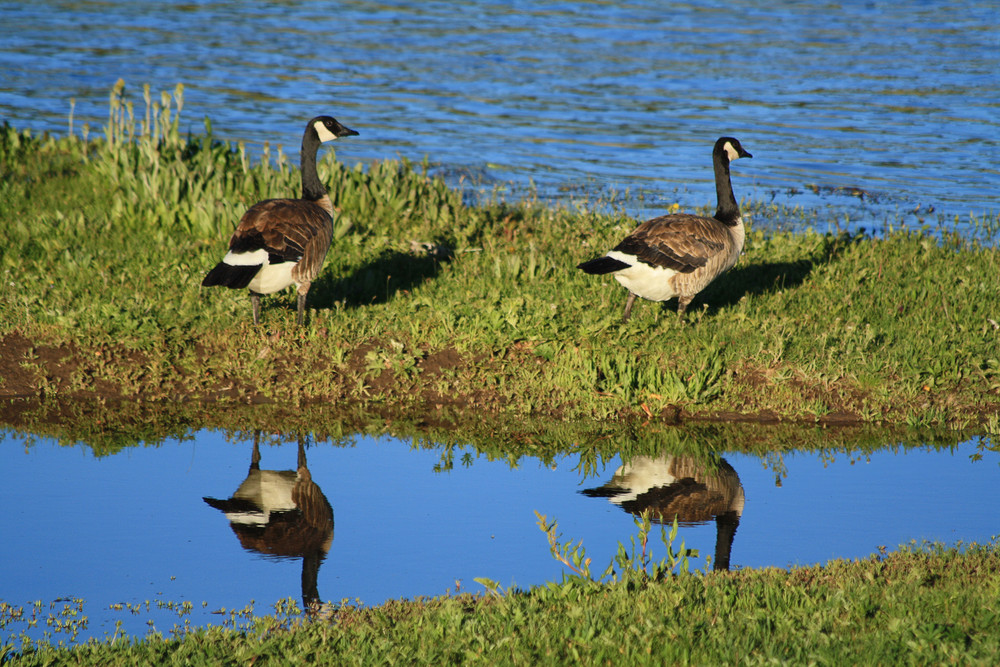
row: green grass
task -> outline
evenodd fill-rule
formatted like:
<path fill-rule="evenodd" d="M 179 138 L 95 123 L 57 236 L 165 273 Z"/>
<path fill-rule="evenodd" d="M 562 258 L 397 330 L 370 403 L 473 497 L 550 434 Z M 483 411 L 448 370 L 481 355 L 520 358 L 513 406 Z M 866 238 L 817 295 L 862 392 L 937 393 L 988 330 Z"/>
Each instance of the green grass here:
<path fill-rule="evenodd" d="M 947 220 L 937 229 L 912 229 L 901 222 L 884 239 L 838 232 L 779 232 L 790 218 L 833 229 L 811 213 L 745 201 L 752 223 L 745 254 L 736 267 L 694 300 L 685 325 L 656 304 L 640 302 L 627 326 L 620 322 L 626 292 L 612 279 L 585 275 L 574 266 L 614 245 L 637 222 L 597 201 L 589 210 L 495 201 L 488 192 L 474 206 L 421 165 L 395 161 L 349 167 L 327 151 L 319 167 L 337 209 L 335 238 L 324 271 L 309 294 L 310 319 L 303 329 L 294 325 L 292 292 L 265 299 L 262 327 L 252 328 L 246 293 L 200 287 L 200 279 L 224 252 L 229 235 L 242 212 L 258 199 L 299 193 L 298 171 L 278 149 L 251 161 L 244 146 L 214 139 L 208 120 L 201 136 L 179 135 L 182 88 L 156 99 L 144 90 L 145 112 L 135 112 L 122 85 L 112 91 L 104 136 L 40 136 L 5 126 L 0 136 L 0 344 L 9 361 L 0 363 L 0 391 L 12 395 L 117 400 L 275 401 L 296 404 L 344 402 L 374 406 L 459 406 L 473 411 L 564 418 L 712 418 L 733 414 L 807 422 L 853 419 L 869 422 L 982 427 L 996 417 L 1000 400 L 999 252 L 994 245 L 1000 215 L 968 220 L 971 233 L 957 238 Z M 284 141 L 296 140 L 298 128 L 289 128 Z"/>
<path fill-rule="evenodd" d="M 860 561 L 835 561 L 823 566 L 696 575 L 683 571 L 658 577 L 638 575 L 612 584 L 598 584 L 576 576 L 527 591 L 480 595 L 459 594 L 412 601 L 393 601 L 375 608 L 356 607 L 345 600 L 312 622 L 294 623 L 281 615 L 236 621 L 230 626 L 194 630 L 180 637 L 151 637 L 141 640 L 92 641 L 72 648 L 5 646 L 4 655 L 24 665 L 67 664 L 286 664 L 317 661 L 333 664 L 722 664 L 790 663 L 795 664 L 995 664 L 1000 658 L 1000 556 L 996 544 L 959 547 L 913 546 Z"/>

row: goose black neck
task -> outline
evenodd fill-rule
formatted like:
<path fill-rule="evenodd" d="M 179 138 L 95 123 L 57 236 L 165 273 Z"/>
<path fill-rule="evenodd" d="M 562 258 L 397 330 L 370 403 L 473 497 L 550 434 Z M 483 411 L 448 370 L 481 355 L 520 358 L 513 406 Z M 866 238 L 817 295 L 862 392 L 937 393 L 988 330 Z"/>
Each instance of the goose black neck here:
<path fill-rule="evenodd" d="M 321 602 L 318 590 L 318 572 L 325 556 L 321 550 L 311 550 L 303 553 L 303 560 L 301 576 L 301 587 L 303 600 L 306 610 L 314 609 Z"/>
<path fill-rule="evenodd" d="M 716 516 L 717 535 L 716 540 L 714 564 L 713 569 L 717 571 L 729 570 L 733 542 L 740 520 L 739 515 L 734 511 L 729 511 Z"/>
<path fill-rule="evenodd" d="M 302 181 L 302 198 L 309 201 L 318 201 L 327 194 L 327 190 L 319 179 L 317 169 L 317 152 L 321 143 L 315 129 L 310 125 L 304 134 L 300 154 L 300 166 Z"/>
<path fill-rule="evenodd" d="M 717 209 L 714 217 L 727 225 L 735 225 L 740 217 L 739 206 L 732 189 L 730 175 L 730 161 L 723 151 L 717 151 L 713 157 L 717 195 Z"/>

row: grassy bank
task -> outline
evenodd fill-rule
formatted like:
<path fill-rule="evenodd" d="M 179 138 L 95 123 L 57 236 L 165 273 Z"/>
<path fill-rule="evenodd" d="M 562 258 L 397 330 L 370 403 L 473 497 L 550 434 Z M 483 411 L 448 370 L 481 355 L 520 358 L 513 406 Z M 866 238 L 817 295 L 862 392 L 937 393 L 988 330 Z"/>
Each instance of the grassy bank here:
<path fill-rule="evenodd" d="M 214 139 L 207 120 L 204 135 L 180 135 L 181 90 L 133 106 L 116 87 L 102 136 L 40 137 L 6 126 L 0 136 L 0 230 L 0 395 L 119 401 L 220 401 L 459 407 L 479 412 L 568 418 L 754 418 L 828 423 L 849 421 L 996 429 L 1000 390 L 1000 299 L 997 294 L 1000 252 L 970 239 L 903 227 L 883 238 L 833 232 L 767 233 L 803 213 L 751 202 L 743 204 L 755 225 L 738 266 L 693 302 L 686 326 L 656 304 L 640 303 L 627 326 L 620 323 L 625 291 L 611 279 L 587 276 L 573 267 L 616 243 L 637 221 L 595 205 L 589 212 L 544 206 L 537 202 L 470 204 L 421 166 L 391 161 L 349 168 L 328 151 L 319 168 L 339 212 L 326 268 L 310 293 L 308 324 L 295 328 L 292 293 L 266 299 L 262 327 L 251 327 L 247 294 L 199 287 L 203 274 L 220 258 L 240 213 L 260 198 L 298 194 L 298 171 L 278 149 L 252 161 L 243 147 Z M 996 217 L 969 221 L 989 237 L 1000 224 Z M 290 127 L 281 141 L 297 141 L 299 127 Z M 337 149 L 350 155 L 348 139 Z"/>
<path fill-rule="evenodd" d="M 887 427 L 867 424 L 835 425 L 757 422 L 753 420 L 695 420 L 681 425 L 653 420 L 572 420 L 535 417 L 512 420 L 505 413 L 469 415 L 463 408 L 428 410 L 414 403 L 402 409 L 387 405 L 373 407 L 363 403 L 305 409 L 277 404 L 226 404 L 225 410 L 214 404 L 80 401 L 55 398 L 44 401 L 17 399 L 5 403 L 3 426 L 26 437 L 52 438 L 64 446 L 87 445 L 96 457 L 113 455 L 132 447 L 157 447 L 169 440 L 185 441 L 202 429 L 220 431 L 237 440 L 250 440 L 256 431 L 271 433 L 292 445 L 304 434 L 314 443 L 338 446 L 358 436 L 389 436 L 413 442 L 415 446 L 441 450 L 442 461 L 450 459 L 461 448 L 472 447 L 478 455 L 515 464 L 525 456 L 546 462 L 563 455 L 579 457 L 582 470 L 615 457 L 679 455 L 702 459 L 736 451 L 779 461 L 783 453 L 814 452 L 832 457 L 840 455 L 861 456 L 888 448 L 904 450 L 915 447 L 950 448 L 973 438 L 977 432 L 938 428 Z M 996 438 L 981 438 L 982 450 L 996 450 Z"/>
<path fill-rule="evenodd" d="M 26 647 L 17 664 L 285 664 L 307 661 L 341 664 L 447 664 L 467 662 L 497 664 L 785 664 L 995 664 L 1000 658 L 1000 557 L 995 546 L 970 546 L 963 549 L 913 548 L 856 562 L 832 561 L 828 566 L 715 573 L 699 576 L 683 573 L 654 575 L 654 568 L 634 559 L 630 575 L 619 569 L 618 582 L 598 584 L 577 576 L 530 591 L 481 596 L 455 595 L 427 600 L 391 602 L 376 608 L 358 608 L 346 603 L 329 608 L 318 622 L 289 624 L 273 617 L 252 619 L 235 627 L 198 630 L 181 637 L 93 642 L 70 649 Z M 9 658 L 22 648 L 9 645 L 3 649 Z"/>

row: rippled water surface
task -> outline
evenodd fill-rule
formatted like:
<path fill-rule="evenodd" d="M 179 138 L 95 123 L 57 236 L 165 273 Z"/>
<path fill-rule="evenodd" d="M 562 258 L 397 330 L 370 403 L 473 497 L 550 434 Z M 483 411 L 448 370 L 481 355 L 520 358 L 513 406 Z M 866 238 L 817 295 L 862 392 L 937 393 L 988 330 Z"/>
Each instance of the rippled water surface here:
<path fill-rule="evenodd" d="M 140 105 L 143 82 L 160 91 L 185 83 L 184 124 L 199 133 L 203 116 L 211 116 L 219 137 L 276 144 L 296 153 L 304 120 L 328 112 L 362 133 L 338 148 L 343 161 L 428 156 L 445 175 L 467 176 L 486 185 L 510 183 L 516 193 L 533 181 L 543 196 L 571 200 L 627 191 L 626 208 L 654 212 L 674 201 L 688 207 L 712 204 L 710 145 L 720 134 L 735 134 L 755 156 L 733 172 L 737 195 L 821 209 L 820 222 L 875 227 L 902 219 L 906 224 L 996 211 L 1000 177 L 995 156 L 1000 144 L 1000 11 L 995 0 L 959 3 L 699 2 L 409 2 L 124 2 L 40 2 L 0 4 L 0 107 L 2 117 L 15 125 L 66 132 L 71 98 L 76 100 L 75 125 L 103 123 L 109 90 L 119 76 L 128 81 Z"/>
<path fill-rule="evenodd" d="M 677 539 L 700 552 L 692 566 L 705 569 L 707 555 L 734 568 L 823 563 L 833 558 L 859 558 L 915 540 L 984 543 L 1000 532 L 995 509 L 1000 503 L 997 455 L 969 442 L 952 449 L 887 449 L 867 455 L 800 453 L 766 457 L 726 453 L 717 465 L 667 453 L 630 460 L 625 470 L 618 456 L 590 470 L 577 456 L 561 456 L 550 464 L 523 457 L 516 467 L 459 448 L 450 460 L 445 448 L 417 448 L 389 436 L 305 443 L 300 456 L 295 440 L 261 439 L 256 467 L 253 441 L 202 430 L 187 437 L 96 459 L 89 447 L 62 447 L 47 439 L 0 432 L 0 508 L 0 531 L 5 539 L 0 555 L 0 602 L 21 607 L 42 600 L 42 624 L 29 632 L 34 638 L 71 639 L 44 623 L 45 617 L 80 599 L 89 623 L 77 638 L 112 636 L 118 630 L 141 636 L 151 628 L 166 634 L 186 621 L 196 626 L 220 623 L 228 617 L 214 611 L 253 608 L 266 615 L 280 599 L 379 603 L 392 598 L 433 596 L 458 589 L 482 592 L 477 576 L 524 588 L 560 579 L 564 568 L 550 557 L 546 539 L 536 525 L 536 511 L 558 521 L 564 540 L 582 541 L 599 575 L 619 545 L 637 533 L 632 514 L 645 510 L 683 523 Z M 266 509 L 253 498 L 262 487 L 273 490 Z M 16 622 L 0 632 L 0 641 L 27 629 Z M 192 605 L 183 617 L 165 603 Z M 664 556 L 663 544 L 654 539 L 654 558 Z"/>

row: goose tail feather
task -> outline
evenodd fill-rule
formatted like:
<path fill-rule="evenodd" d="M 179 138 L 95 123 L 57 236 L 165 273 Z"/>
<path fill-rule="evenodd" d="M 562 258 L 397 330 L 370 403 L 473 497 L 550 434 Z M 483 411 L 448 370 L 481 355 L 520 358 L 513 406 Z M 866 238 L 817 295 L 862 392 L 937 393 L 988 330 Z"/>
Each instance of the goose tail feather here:
<path fill-rule="evenodd" d="M 602 256 L 579 264 L 578 268 L 589 274 L 594 275 L 612 273 L 624 269 L 629 268 L 630 265 L 622 261 L 606 256 Z"/>
<path fill-rule="evenodd" d="M 260 269 L 261 265 L 231 265 L 220 261 L 205 277 L 202 282 L 202 286 L 222 286 L 237 289 L 246 288 Z"/>

